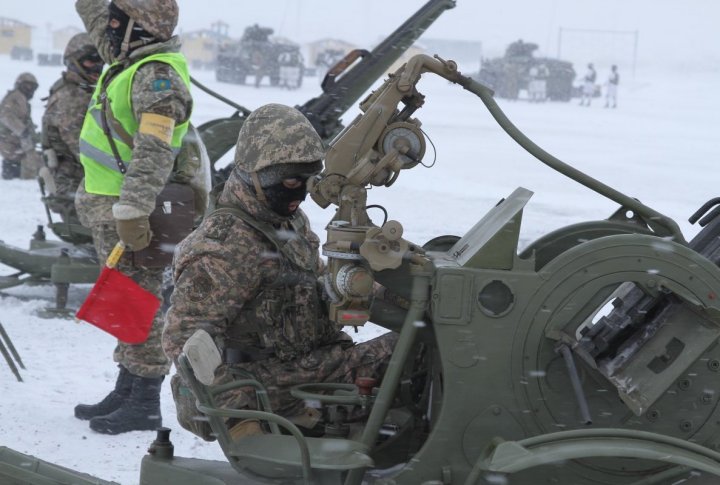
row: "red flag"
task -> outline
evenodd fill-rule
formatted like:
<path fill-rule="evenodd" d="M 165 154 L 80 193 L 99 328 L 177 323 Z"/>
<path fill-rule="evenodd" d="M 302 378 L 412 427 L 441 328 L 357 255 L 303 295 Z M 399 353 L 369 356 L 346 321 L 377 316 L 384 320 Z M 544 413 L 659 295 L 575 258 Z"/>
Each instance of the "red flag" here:
<path fill-rule="evenodd" d="M 160 305 L 160 301 L 155 295 L 144 289 L 129 277 L 123 274 L 114 268 L 124 249 L 120 242 L 109 256 L 107 262 L 87 298 L 76 314 L 77 318 L 92 324 L 116 337 L 121 341 L 130 344 L 138 344 L 146 341 L 150 331 L 154 317 Z"/>

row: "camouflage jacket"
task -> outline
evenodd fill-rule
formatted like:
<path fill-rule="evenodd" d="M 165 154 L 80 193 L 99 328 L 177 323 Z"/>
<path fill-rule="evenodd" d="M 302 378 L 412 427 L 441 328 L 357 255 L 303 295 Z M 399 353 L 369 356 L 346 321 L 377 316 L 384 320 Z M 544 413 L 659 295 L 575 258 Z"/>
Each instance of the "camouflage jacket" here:
<path fill-rule="evenodd" d="M 255 219 L 276 228 L 282 238 L 287 241 L 282 251 L 259 231 L 231 212 L 216 211 L 206 218 L 199 227 L 177 247 L 174 263 L 175 288 L 167 315 L 163 339 L 164 350 L 171 359 L 177 359 L 186 340 L 199 328 L 206 330 L 214 339 L 220 350 L 240 352 L 248 361 L 267 358 L 282 362 L 296 360 L 301 364 L 314 349 L 348 339 L 327 318 L 317 280 L 323 266 L 319 256 L 319 238 L 311 230 L 305 214 L 298 210 L 294 227 L 289 219 L 278 216 L 256 199 L 252 191 L 244 185 L 237 172 L 233 171 L 218 202 L 220 206 L 240 208 Z M 218 376 L 227 375 L 227 366 L 221 366 Z"/>
<path fill-rule="evenodd" d="M 134 136 L 133 158 L 128 167 L 119 198 L 86 193 L 82 183 L 76 196 L 76 204 L 81 221 L 86 226 L 113 221 L 112 206 L 116 201 L 129 208 L 139 216 L 149 214 L 155 207 L 155 199 L 169 179 L 174 166 L 175 157 L 169 145 L 155 136 L 138 132 Z M 180 77 L 168 64 L 157 62 L 150 62 L 139 68 L 134 78 L 131 90 L 133 114 L 139 121 L 141 113 L 153 113 L 174 119 L 177 125 L 189 119 L 192 109 L 192 99 L 189 91 Z M 76 8 L 100 54 L 109 65 L 113 62 L 110 45 L 105 35 L 108 13 L 108 3 L 104 0 L 76 0 Z M 181 45 L 177 36 L 165 42 L 151 44 L 133 51 L 120 64 L 125 67 L 153 54 L 179 51 Z"/>
<path fill-rule="evenodd" d="M 32 121 L 31 114 L 31 107 L 29 101 L 25 95 L 17 89 L 14 89 L 9 91 L 0 103 L 0 153 L 4 157 L 11 160 L 20 158 L 25 150 L 22 148 L 23 142 L 32 144 L 35 137 L 35 127 Z"/>
<path fill-rule="evenodd" d="M 43 149 L 53 149 L 57 156 L 59 164 L 57 170 L 70 177 L 78 179 L 82 178 L 82 167 L 79 161 L 79 137 L 89 102 L 92 96 L 94 86 L 90 85 L 74 72 L 65 72 L 59 80 L 51 88 L 42 122 Z"/>

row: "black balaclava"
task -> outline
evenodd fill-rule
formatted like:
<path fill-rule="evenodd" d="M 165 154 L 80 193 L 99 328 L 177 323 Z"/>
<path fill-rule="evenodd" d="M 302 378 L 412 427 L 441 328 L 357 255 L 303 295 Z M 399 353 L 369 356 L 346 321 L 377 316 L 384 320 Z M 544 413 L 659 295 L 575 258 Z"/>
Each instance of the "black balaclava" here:
<path fill-rule="evenodd" d="M 38 86 L 35 84 L 28 82 L 22 82 L 18 87 L 19 91 L 29 100 L 33 97 L 36 90 Z"/>
<path fill-rule="evenodd" d="M 276 213 L 284 217 L 291 217 L 297 210 L 289 211 L 289 203 L 296 201 L 305 201 L 307 194 L 307 178 L 300 179 L 298 176 L 298 180 L 302 180 L 302 185 L 293 189 L 285 187 L 282 182 L 266 187 L 262 189 L 266 197 L 268 206 Z"/>
<path fill-rule="evenodd" d="M 314 162 L 276 164 L 262 169 L 252 174 L 239 169 L 240 178 L 255 194 L 261 200 L 274 212 L 283 217 L 290 217 L 294 215 L 296 210 L 291 211 L 288 206 L 293 201 L 305 201 L 307 194 L 307 182 L 310 177 L 322 171 L 322 162 L 318 160 Z M 283 180 L 294 179 L 303 182 L 300 186 L 291 189 L 284 185 Z"/>
<path fill-rule="evenodd" d="M 126 57 L 130 52 L 136 48 L 154 41 L 154 37 L 141 26 L 133 21 L 130 36 L 127 40 L 128 45 L 127 52 L 123 52 L 123 43 L 126 42 L 126 36 L 128 27 L 131 23 L 131 18 L 112 1 L 109 6 L 109 20 L 114 19 L 118 20 L 120 23 L 119 27 L 114 29 L 109 24 L 106 28 L 106 34 L 109 39 L 113 53 L 114 58 L 119 59 L 124 53 Z"/>
<path fill-rule="evenodd" d="M 93 50 L 84 54 L 77 59 L 69 63 L 68 70 L 72 71 L 79 75 L 85 80 L 92 84 L 96 82 L 98 77 L 102 74 L 104 63 L 98 52 Z M 92 66 L 88 67 L 83 64 L 87 61 L 92 61 Z"/>

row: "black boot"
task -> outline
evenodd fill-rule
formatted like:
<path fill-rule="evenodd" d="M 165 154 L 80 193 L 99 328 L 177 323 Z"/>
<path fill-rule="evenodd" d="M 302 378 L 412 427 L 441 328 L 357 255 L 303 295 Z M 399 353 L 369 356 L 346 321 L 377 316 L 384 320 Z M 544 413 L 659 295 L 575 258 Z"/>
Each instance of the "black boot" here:
<path fill-rule="evenodd" d="M 160 392 L 164 376 L 156 378 L 148 378 L 132 375 L 132 388 L 129 397 L 123 401 L 119 408 L 107 415 L 95 417 L 90 420 L 90 428 L 99 433 L 113 435 L 131 431 L 154 430 L 162 425 L 162 420 L 160 408 Z"/>
<path fill-rule="evenodd" d="M 10 160 L 2 159 L 2 178 L 6 180 L 18 178 L 20 177 L 20 173 L 21 165 L 20 161 L 16 160 Z"/>
<path fill-rule="evenodd" d="M 128 398 L 130 394 L 133 380 L 131 373 L 121 365 L 118 365 L 120 370 L 116 382 L 115 389 L 108 394 L 103 400 L 96 404 L 91 405 L 79 404 L 75 407 L 74 412 L 76 417 L 83 420 L 88 420 L 97 416 L 104 416 L 114 411 L 120 407 L 124 400 Z"/>

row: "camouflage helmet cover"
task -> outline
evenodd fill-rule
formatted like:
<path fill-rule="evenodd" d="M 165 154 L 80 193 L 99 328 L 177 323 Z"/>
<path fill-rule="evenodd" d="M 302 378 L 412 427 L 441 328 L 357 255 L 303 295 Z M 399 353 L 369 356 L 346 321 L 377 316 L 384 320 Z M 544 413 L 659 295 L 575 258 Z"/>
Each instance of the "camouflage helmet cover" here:
<path fill-rule="evenodd" d="M 37 88 L 38 82 L 35 76 L 32 73 L 26 72 L 21 74 L 20 74 L 16 80 L 15 85 L 16 88 L 20 87 L 21 84 L 26 83 L 35 85 Z"/>
<path fill-rule="evenodd" d="M 161 41 L 165 41 L 171 38 L 178 22 L 179 10 L 176 0 L 113 0 L 113 3 L 147 31 Z"/>
<path fill-rule="evenodd" d="M 278 104 L 267 104 L 253 111 L 244 123 L 239 133 L 234 160 L 237 168 L 242 171 L 250 173 L 260 171 L 268 167 L 287 164 L 315 164 L 324 158 L 325 149 L 319 136 L 307 118 L 295 108 Z"/>
<path fill-rule="evenodd" d="M 63 57 L 63 62 L 67 67 L 74 60 L 78 60 L 89 53 L 98 52 L 88 33 L 78 33 L 71 38 L 65 49 Z"/>

